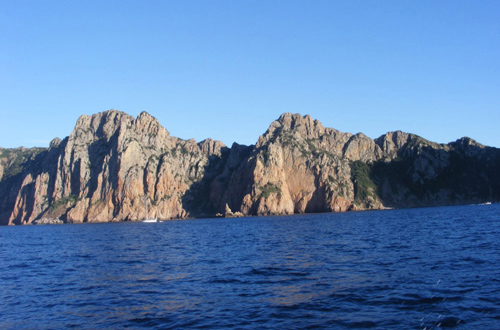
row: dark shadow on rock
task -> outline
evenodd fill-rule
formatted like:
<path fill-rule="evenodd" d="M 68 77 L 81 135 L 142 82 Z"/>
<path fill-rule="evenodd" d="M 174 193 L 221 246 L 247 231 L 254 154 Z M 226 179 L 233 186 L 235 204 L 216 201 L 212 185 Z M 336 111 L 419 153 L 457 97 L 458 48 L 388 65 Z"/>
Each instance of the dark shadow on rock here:
<path fill-rule="evenodd" d="M 244 194 L 242 192 L 244 189 L 246 194 L 246 184 L 237 178 L 245 175 L 245 171 L 241 168 L 245 159 L 247 159 L 254 146 L 245 146 L 234 143 L 231 148 L 223 148 L 220 156 L 213 155 L 209 157 L 209 161 L 204 170 L 204 176 L 200 181 L 193 183 L 181 199 L 184 209 L 193 217 L 214 217 L 218 213 L 224 213 L 224 207 L 227 203 L 236 210 L 240 208 Z"/>
<path fill-rule="evenodd" d="M 37 151 L 30 155 L 28 155 L 26 160 L 19 165 L 20 169 L 19 172 L 11 176 L 2 178 L 0 182 L 0 225 L 6 225 L 14 209 L 16 200 L 19 194 L 29 202 L 25 211 L 26 215 L 24 217 L 18 216 L 13 223 L 19 224 L 26 219 L 32 214 L 34 206 L 34 185 L 32 184 L 22 187 L 24 181 L 27 175 L 31 175 L 34 181 L 41 173 L 46 172 L 49 174 L 49 192 L 50 194 L 51 182 L 55 182 L 55 175 L 57 171 L 57 160 L 60 148 L 50 148 L 37 153 Z"/>
<path fill-rule="evenodd" d="M 224 147 L 221 151 L 221 156 L 215 155 L 209 156 L 208 163 L 204 168 L 204 173 L 201 180 L 193 183 L 181 198 L 181 201 L 184 209 L 193 217 L 214 217 L 216 212 L 213 204 L 210 199 L 211 185 L 214 178 L 222 172 L 230 152 L 230 148 Z"/>
<path fill-rule="evenodd" d="M 471 144 L 467 138 L 449 144 L 451 150 L 447 152 L 426 146 L 406 152 L 404 156 L 388 162 L 381 161 L 370 164 L 370 176 L 377 185 L 377 192 L 386 207 L 413 207 L 466 204 L 500 200 L 500 150 L 493 148 L 485 148 L 478 145 Z M 417 164 L 424 162 L 431 164 L 434 173 L 431 177 L 420 171 Z M 443 155 L 448 159 L 447 163 L 442 163 Z"/>
<path fill-rule="evenodd" d="M 111 188 L 115 191 L 118 187 L 118 168 L 119 170 L 117 147 L 119 131 L 118 129 L 109 140 L 102 138 L 88 146 L 88 152 L 90 164 L 90 168 L 89 191 L 87 197 L 91 197 L 96 191 L 98 187 L 98 181 L 99 175 L 106 170 L 110 173 L 107 184 L 111 184 Z M 109 160 L 107 164 L 107 168 L 104 167 L 106 156 L 109 156 Z"/>
<path fill-rule="evenodd" d="M 312 213 L 327 212 L 326 205 L 326 189 L 325 185 L 320 184 L 320 179 L 318 175 L 315 175 L 315 186 L 316 188 L 314 192 L 312 197 L 307 204 L 305 210 L 306 213 Z"/>

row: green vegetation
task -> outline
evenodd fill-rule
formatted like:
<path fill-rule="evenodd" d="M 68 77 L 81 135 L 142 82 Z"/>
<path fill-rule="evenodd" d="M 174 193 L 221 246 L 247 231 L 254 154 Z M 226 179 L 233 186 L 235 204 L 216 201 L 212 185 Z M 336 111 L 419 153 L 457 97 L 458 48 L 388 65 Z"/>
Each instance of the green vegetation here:
<path fill-rule="evenodd" d="M 292 134 L 286 134 L 281 137 L 281 141 L 284 146 L 289 146 L 294 149 L 298 149 L 304 158 L 316 158 L 325 155 L 332 159 L 336 158 L 332 153 L 322 148 L 318 148 L 314 143 L 315 139 L 306 139 L 304 144 L 303 140 L 300 142 L 296 140 Z"/>
<path fill-rule="evenodd" d="M 75 195 L 70 195 L 65 197 L 64 197 L 61 199 L 55 201 L 50 205 L 49 210 L 49 211 L 53 211 L 57 209 L 58 207 L 67 205 L 74 206 L 79 200 L 79 198 Z"/>
<path fill-rule="evenodd" d="M 47 149 L 43 148 L 32 148 L 28 149 L 22 148 L 15 149 L 0 149 L 0 158 L 4 158 L 4 171 L 2 179 L 6 179 L 17 175 L 21 173 L 25 168 L 30 160 L 33 160 L 38 154 Z"/>
<path fill-rule="evenodd" d="M 271 156 L 270 150 L 266 149 L 261 153 L 263 159 L 263 163 L 267 165 L 269 163 Z"/>
<path fill-rule="evenodd" d="M 290 146 L 294 148 L 298 148 L 299 146 L 298 142 L 296 140 L 293 136 L 292 134 L 287 131 L 283 131 L 283 135 L 281 137 L 281 142 L 283 145 L 284 146 Z"/>
<path fill-rule="evenodd" d="M 385 182 L 394 194 L 399 194 L 400 187 L 406 187 L 410 188 L 412 184 L 411 181 L 411 177 L 407 173 L 410 166 L 410 163 L 400 158 L 397 158 L 389 162 L 385 162 L 381 161 L 374 163 L 371 167 L 371 176 L 374 177 L 377 182 Z M 382 183 L 378 187 L 378 194 L 383 198 Z"/>
<path fill-rule="evenodd" d="M 172 197 L 172 195 L 164 195 L 161 200 L 161 201 L 170 200 Z"/>
<path fill-rule="evenodd" d="M 265 186 L 261 187 L 259 187 L 259 190 L 261 190 L 261 193 L 259 197 L 262 197 L 267 198 L 272 194 L 276 194 L 279 196 L 281 196 L 281 189 L 275 185 L 271 183 L 267 183 Z"/>
<path fill-rule="evenodd" d="M 169 151 L 165 152 L 162 156 L 169 153 L 175 158 L 177 158 L 179 151 L 181 156 L 188 156 L 186 155 L 194 156 L 195 154 L 195 152 L 189 152 L 185 146 L 179 143 Z"/>
<path fill-rule="evenodd" d="M 375 197 L 374 192 L 377 191 L 377 186 L 372 180 L 370 176 L 371 169 L 369 165 L 361 161 L 355 161 L 351 163 L 351 176 L 354 186 L 355 201 L 359 203 L 366 201 L 370 197 Z"/>
<path fill-rule="evenodd" d="M 316 146 L 311 142 L 315 140 L 313 139 L 306 139 L 306 142 L 308 146 L 310 151 L 314 153 L 315 153 L 316 149 Z"/>
<path fill-rule="evenodd" d="M 184 145 L 180 145 L 180 150 L 182 155 L 184 156 L 188 154 L 188 152 Z"/>
<path fill-rule="evenodd" d="M 460 152 L 453 151 L 447 152 L 423 145 L 421 152 L 408 154 L 403 158 L 397 158 L 389 162 L 379 161 L 370 166 L 370 176 L 379 186 L 378 193 L 387 205 L 393 206 L 422 205 L 431 205 L 444 203 L 440 200 L 436 200 L 431 196 L 435 194 L 445 196 L 452 202 L 456 201 L 462 203 L 464 201 L 471 202 L 493 200 L 498 200 L 500 193 L 500 174 L 498 170 L 500 163 L 500 153 L 493 152 L 486 157 L 465 155 Z"/>

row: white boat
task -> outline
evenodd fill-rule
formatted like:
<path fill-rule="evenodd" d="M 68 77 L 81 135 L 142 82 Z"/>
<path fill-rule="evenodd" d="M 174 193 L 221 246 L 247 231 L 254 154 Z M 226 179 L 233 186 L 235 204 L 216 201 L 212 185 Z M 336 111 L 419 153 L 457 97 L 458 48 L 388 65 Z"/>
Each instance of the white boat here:
<path fill-rule="evenodd" d="M 158 218 L 151 219 L 148 218 L 141 221 L 144 223 L 153 223 L 164 222 L 157 219 Z M 147 216 L 149 216 L 149 210 L 148 203 L 148 199 L 145 199 L 146 213 Z"/>
<path fill-rule="evenodd" d="M 141 221 L 144 223 L 153 223 L 162 222 L 157 219 L 146 219 Z"/>

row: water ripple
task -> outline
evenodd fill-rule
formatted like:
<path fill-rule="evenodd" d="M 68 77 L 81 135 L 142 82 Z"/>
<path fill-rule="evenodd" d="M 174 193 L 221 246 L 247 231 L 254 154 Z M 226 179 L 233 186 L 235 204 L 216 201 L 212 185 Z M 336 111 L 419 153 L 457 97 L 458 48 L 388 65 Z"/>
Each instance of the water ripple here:
<path fill-rule="evenodd" d="M 336 214 L 301 215 L 289 217 L 173 221 L 154 226 L 132 223 L 16 227 L 1 227 L 0 308 L 0 329 L 52 329 L 56 328 L 105 329 L 123 328 L 144 329 L 432 329 L 448 328 L 469 329 L 500 329 L 500 273 L 497 266 L 500 262 L 500 206 L 492 205 Z"/>

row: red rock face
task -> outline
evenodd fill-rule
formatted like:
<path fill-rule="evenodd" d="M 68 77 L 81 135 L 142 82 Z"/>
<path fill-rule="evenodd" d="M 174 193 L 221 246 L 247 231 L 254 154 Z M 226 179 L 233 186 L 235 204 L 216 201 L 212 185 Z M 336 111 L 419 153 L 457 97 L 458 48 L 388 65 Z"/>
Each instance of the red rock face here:
<path fill-rule="evenodd" d="M 471 139 L 465 139 L 446 145 L 434 144 L 415 135 L 399 132 L 392 132 L 373 140 L 360 133 L 354 135 L 323 127 L 321 123 L 308 116 L 287 113 L 280 116 L 258 140 L 256 145 L 248 147 L 235 144 L 229 149 L 220 142 L 208 139 L 199 143 L 174 137 L 152 116 L 144 112 L 135 118 L 115 109 L 90 116 L 83 115 L 78 120 L 72 133 L 63 140 L 55 139 L 46 151 L 13 150 L 0 149 L 0 224 L 57 223 L 59 219 L 65 222 L 137 221 L 148 218 L 172 219 L 221 214 L 229 216 L 260 215 L 276 215 L 313 212 L 342 212 L 350 210 L 381 209 L 387 206 L 419 206 L 449 203 L 453 200 L 467 201 L 467 194 L 456 192 L 453 183 L 436 188 L 435 182 L 443 182 L 443 174 L 467 171 L 467 166 L 457 166 L 453 162 L 456 158 L 484 159 L 486 168 L 498 168 L 500 157 L 498 149 L 481 146 Z M 353 173 L 353 164 L 365 164 L 361 169 L 378 171 Z M 475 169 L 479 174 L 491 181 L 487 174 Z M 15 164 L 22 165 L 17 172 L 12 171 Z M 489 191 L 499 191 L 494 184 Z"/>
<path fill-rule="evenodd" d="M 53 143 L 46 153 L 52 156 L 40 165 L 41 169 L 35 173 L 26 175 L 15 198 L 14 208 L 10 214 L 8 224 L 28 224 L 37 219 L 46 218 L 60 218 L 68 222 L 93 222 L 137 220 L 153 217 L 165 219 L 186 217 L 190 214 L 183 206 L 182 198 L 191 185 L 200 180 L 204 174 L 204 168 L 210 156 L 220 154 L 223 144 L 217 141 L 208 140 L 198 144 L 193 140 L 184 141 L 170 136 L 167 130 L 162 127 L 155 118 L 144 112 L 135 119 L 124 113 L 112 110 L 90 116 L 81 116 L 70 136 L 63 141 Z"/>
<path fill-rule="evenodd" d="M 375 142 L 362 134 L 354 135 L 323 127 L 318 121 L 314 121 L 311 117 L 287 113 L 271 124 L 267 132 L 259 138 L 256 149 L 250 159 L 254 162 L 251 183 L 252 189 L 244 196 L 240 209 L 246 214 L 266 215 L 273 214 L 291 214 L 295 213 L 345 211 L 353 207 L 354 197 L 354 188 L 351 180 L 350 161 L 361 160 L 366 162 L 380 159 L 382 152 Z M 360 209 L 374 209 L 383 208 L 381 202 L 375 198 L 366 206 L 359 206 Z"/>

